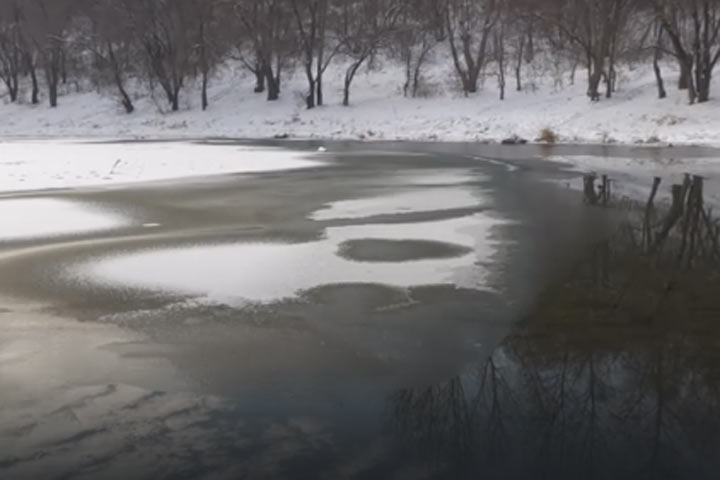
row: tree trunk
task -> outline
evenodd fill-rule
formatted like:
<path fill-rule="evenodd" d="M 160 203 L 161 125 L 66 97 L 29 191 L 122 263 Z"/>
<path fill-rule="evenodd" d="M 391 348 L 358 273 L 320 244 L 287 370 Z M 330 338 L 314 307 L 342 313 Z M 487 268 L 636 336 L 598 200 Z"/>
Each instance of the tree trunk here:
<path fill-rule="evenodd" d="M 693 79 L 692 72 L 693 61 L 690 59 L 682 62 L 681 69 L 681 79 L 687 83 L 685 83 L 688 93 L 688 99 L 690 104 L 694 104 L 697 99 L 697 93 Z"/>
<path fill-rule="evenodd" d="M 135 108 L 130 97 L 124 87 L 121 74 L 118 68 L 115 74 L 116 84 L 118 88 L 119 92 L 121 96 L 121 102 L 126 112 L 126 113 L 130 114 L 134 112 Z"/>
<path fill-rule="evenodd" d="M 661 25 L 657 24 L 655 26 L 655 33 L 656 39 L 653 58 L 653 65 L 658 91 L 658 98 L 663 99 L 667 97 L 667 93 L 665 87 L 659 62 L 662 56 L 663 36 L 664 31 Z"/>
<path fill-rule="evenodd" d="M 467 72 L 465 89 L 466 93 L 471 94 L 477 93 L 478 89 L 478 86 L 480 70 L 479 68 L 475 68 Z"/>
<path fill-rule="evenodd" d="M 318 106 L 322 106 L 324 101 L 323 92 L 322 74 L 321 73 L 317 75 L 316 82 L 316 89 L 317 93 L 316 97 L 317 103 Z"/>
<path fill-rule="evenodd" d="M 605 96 L 608 99 L 612 98 L 612 79 L 611 75 L 612 75 L 609 71 L 605 76 L 606 87 L 606 91 Z"/>
<path fill-rule="evenodd" d="M 499 78 L 499 83 L 500 99 L 502 102 L 505 98 L 505 89 L 506 85 L 505 78 L 504 68 L 500 67 Z"/>
<path fill-rule="evenodd" d="M 171 103 L 172 111 L 175 112 L 179 111 L 179 90 L 176 90 L 172 95 Z"/>
<path fill-rule="evenodd" d="M 697 87 L 697 103 L 703 103 L 709 101 L 710 97 L 711 75 L 709 72 L 705 72 L 699 80 Z"/>
<path fill-rule="evenodd" d="M 56 81 L 51 81 L 48 86 L 49 90 L 49 99 L 50 107 L 52 108 L 56 108 L 58 103 L 57 104 L 58 94 L 58 86 Z"/>
<path fill-rule="evenodd" d="M 279 99 L 280 92 L 280 88 L 279 81 L 275 76 L 271 68 L 266 66 L 265 70 L 265 74 L 267 85 L 267 101 L 275 101 Z"/>
<path fill-rule="evenodd" d="M 121 96 L 121 102 L 127 114 L 133 113 L 135 108 L 130 97 L 124 87 L 122 71 L 115 55 L 111 42 L 107 42 L 108 56 L 112 66 L 117 87 Z"/>
<path fill-rule="evenodd" d="M 259 66 L 252 72 L 255 74 L 256 80 L 254 91 L 254 93 L 265 93 L 265 73 L 264 68 Z"/>
<path fill-rule="evenodd" d="M 424 61 L 424 54 L 419 60 L 415 66 L 412 83 L 412 93 L 411 91 L 412 98 L 416 98 L 418 94 L 420 82 L 420 79 L 422 64 Z"/>
<path fill-rule="evenodd" d="M 119 85 L 119 89 L 122 99 L 122 104 L 126 112 L 126 113 L 130 114 L 134 112 L 135 108 L 129 96 L 122 85 Z"/>
<path fill-rule="evenodd" d="M 607 81 L 606 88 L 606 98 L 608 99 L 612 98 L 612 94 L 615 89 L 615 80 L 616 74 L 614 64 L 614 60 L 611 56 L 610 60 L 606 80 Z"/>
<path fill-rule="evenodd" d="M 596 102 L 600 100 L 599 86 L 602 79 L 602 70 L 597 72 L 593 72 L 590 77 L 589 82 L 588 95 L 592 101 Z"/>
<path fill-rule="evenodd" d="M 202 111 L 206 111 L 209 105 L 208 98 L 208 72 L 203 70 L 202 77 L 202 90 L 201 95 Z"/>
<path fill-rule="evenodd" d="M 658 56 L 658 51 L 657 48 L 653 62 L 653 66 L 655 74 L 658 91 L 658 98 L 663 99 L 667 97 L 667 93 L 664 86 L 664 81 L 662 77 L 662 73 L 659 65 Z"/>
<path fill-rule="evenodd" d="M 523 35 L 520 40 L 520 42 L 517 54 L 517 62 L 515 68 L 516 92 L 522 92 L 521 70 L 523 62 L 524 57 L 525 43 L 525 36 Z"/>
<path fill-rule="evenodd" d="M 60 73 L 63 85 L 67 84 L 67 64 L 66 55 L 64 50 L 61 50 L 60 55 Z"/>
<path fill-rule="evenodd" d="M 593 57 L 591 60 L 591 65 L 589 77 L 588 95 L 592 101 L 596 102 L 600 100 L 599 88 L 604 72 L 604 61 Z"/>
<path fill-rule="evenodd" d="M 350 88 L 353 80 L 357 72 L 361 66 L 365 59 L 366 58 L 362 58 L 348 68 L 346 72 L 344 84 L 343 106 L 350 106 Z"/>
<path fill-rule="evenodd" d="M 308 93 L 306 97 L 306 106 L 308 110 L 315 108 L 316 104 L 316 83 L 315 79 L 313 75 L 312 67 L 312 63 L 306 62 L 305 67 L 308 84 Z"/>
<path fill-rule="evenodd" d="M 658 91 L 658 98 L 663 99 L 667 97 L 667 93 L 664 86 L 664 81 L 659 63 L 661 52 L 659 42 L 655 49 L 653 60 L 653 67 L 655 75 Z"/>
<path fill-rule="evenodd" d="M 495 33 L 494 44 L 495 55 L 498 66 L 498 77 L 499 97 L 502 102 L 505 98 L 506 79 L 505 70 L 505 62 L 504 39 L 504 29 L 501 23 L 501 25 L 498 32 Z"/>
<path fill-rule="evenodd" d="M 3 82 L 5 85 L 7 90 L 10 97 L 11 103 L 15 103 L 17 101 L 19 88 L 18 85 L 18 81 L 17 76 L 10 76 L 7 78 L 3 78 Z"/>
<path fill-rule="evenodd" d="M 56 52 L 52 52 L 49 61 L 50 64 L 45 66 L 45 73 L 48 89 L 50 108 L 57 108 L 58 92 L 58 84 L 60 80 L 60 74 L 59 70 L 60 66 L 60 58 L 56 56 Z"/>
<path fill-rule="evenodd" d="M 32 82 L 32 86 L 31 103 L 35 105 L 39 104 L 39 88 L 36 68 L 34 63 L 31 59 L 28 62 L 28 68 Z"/>
<path fill-rule="evenodd" d="M 405 53 L 406 56 L 405 61 L 405 82 L 403 86 L 403 96 L 407 98 L 409 94 L 410 84 L 411 86 L 412 68 L 412 49 L 409 47 Z"/>
<path fill-rule="evenodd" d="M 349 78 L 346 74 L 346 77 L 344 83 L 343 104 L 343 106 L 347 106 L 346 107 L 350 105 L 350 88 L 352 80 L 353 79 Z"/>
<path fill-rule="evenodd" d="M 690 71 L 687 69 L 682 61 L 680 61 L 680 75 L 678 81 L 678 90 L 685 90 L 689 89 L 690 77 Z"/>

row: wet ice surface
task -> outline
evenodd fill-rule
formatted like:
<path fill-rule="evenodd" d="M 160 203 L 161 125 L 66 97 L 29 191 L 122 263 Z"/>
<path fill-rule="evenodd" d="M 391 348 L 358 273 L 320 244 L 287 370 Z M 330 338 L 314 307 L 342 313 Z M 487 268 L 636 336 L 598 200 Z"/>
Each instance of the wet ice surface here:
<path fill-rule="evenodd" d="M 96 232 L 115 229 L 128 224 L 128 220 L 120 215 L 95 206 L 79 202 L 49 198 L 31 198 L 29 199 L 16 199 L 0 200 L 0 242 L 39 238 L 55 237 L 75 234 Z"/>
<path fill-rule="evenodd" d="M 485 264 L 490 261 L 495 249 L 492 229 L 503 222 L 482 213 L 455 219 L 407 224 L 363 225 L 327 228 L 325 240 L 296 244 L 266 243 L 248 243 L 225 245 L 202 245 L 186 248 L 149 250 L 100 260 L 77 268 L 71 275 L 111 285 L 136 287 L 203 296 L 208 300 L 226 303 L 271 302 L 293 297 L 304 291 L 323 285 L 359 283 L 376 283 L 402 288 L 426 285 L 443 284 L 472 289 L 487 289 Z M 432 241 L 456 248 L 457 255 L 438 259 L 413 258 L 411 250 L 406 261 L 361 262 L 342 256 L 343 245 L 348 241 L 364 239 Z"/>

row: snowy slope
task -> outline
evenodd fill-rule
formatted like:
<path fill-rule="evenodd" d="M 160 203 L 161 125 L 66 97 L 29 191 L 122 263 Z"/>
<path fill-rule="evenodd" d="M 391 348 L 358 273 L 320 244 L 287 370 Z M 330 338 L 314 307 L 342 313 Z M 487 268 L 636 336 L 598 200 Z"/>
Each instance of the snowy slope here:
<path fill-rule="evenodd" d="M 578 71 L 576 85 L 569 85 L 569 74 L 555 75 L 549 71 L 527 67 L 524 92 L 516 92 L 510 77 L 506 101 L 499 101 L 495 76 L 488 76 L 480 93 L 467 99 L 458 91 L 451 65 L 447 59 L 437 58 L 425 75 L 424 98 L 406 99 L 401 94 L 403 69 L 393 61 L 379 62 L 373 71 L 365 71 L 358 76 L 351 95 L 352 107 L 340 106 L 343 65 L 339 60 L 326 75 L 326 107 L 305 111 L 302 100 L 305 83 L 301 74 L 286 75 L 281 101 L 268 103 L 262 94 L 252 94 L 252 81 L 241 68 L 229 66 L 217 73 L 212 82 L 209 111 L 202 112 L 198 107 L 199 89 L 191 85 L 183 91 L 183 110 L 176 113 L 162 113 L 163 104 L 137 88 L 136 113 L 129 115 L 123 113 L 111 91 L 101 93 L 69 93 L 60 99 L 60 107 L 53 111 L 45 105 L 0 105 L 0 136 L 46 136 L 181 137 L 215 136 L 263 138 L 286 134 L 294 138 L 453 140 L 464 141 L 498 141 L 515 133 L 533 141 L 543 127 L 551 127 L 565 143 L 644 143 L 657 140 L 663 143 L 720 145 L 720 100 L 693 106 L 688 106 L 685 94 L 674 89 L 677 73 L 671 63 L 663 70 L 670 97 L 658 100 L 652 70 L 649 66 L 625 67 L 619 74 L 619 90 L 613 99 L 591 104 L 585 94 L 584 72 Z M 715 82 L 714 95 L 720 99 L 720 82 Z"/>

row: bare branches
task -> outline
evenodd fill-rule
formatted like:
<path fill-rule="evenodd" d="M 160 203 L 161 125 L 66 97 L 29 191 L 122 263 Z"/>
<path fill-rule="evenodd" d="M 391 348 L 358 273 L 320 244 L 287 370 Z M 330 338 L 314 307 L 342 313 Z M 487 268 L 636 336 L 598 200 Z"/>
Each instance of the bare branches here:
<path fill-rule="evenodd" d="M 254 91 L 267 93 L 267 100 L 279 99 L 284 73 L 297 67 L 307 81 L 305 104 L 309 109 L 325 103 L 324 80 L 329 65 L 340 57 L 345 64 L 342 101 L 349 105 L 351 85 L 363 67 L 379 65 L 375 58 L 399 59 L 404 67 L 403 94 L 411 98 L 420 94 L 424 68 L 435 49 L 446 48 L 446 66 L 452 68 L 465 95 L 477 93 L 487 77 L 497 78 L 500 99 L 507 93 L 508 74 L 514 73 L 514 90 L 521 91 L 531 84 L 526 72 L 542 71 L 541 61 L 551 66 L 556 88 L 561 88 L 566 74 L 574 84 L 578 67 L 587 69 L 587 94 L 593 101 L 612 96 L 617 86 L 617 63 L 643 61 L 654 68 L 660 98 L 667 96 L 663 60 L 668 54 L 676 58 L 681 69 L 679 88 L 687 90 L 691 104 L 708 100 L 713 70 L 720 60 L 720 0 L 433 0 L 0 0 L 0 84 L 10 101 L 22 100 L 23 77 L 29 77 L 33 103 L 38 103 L 40 87 L 46 88 L 50 105 L 55 107 L 69 75 L 78 82 L 89 81 L 97 88 L 111 86 L 126 112 L 134 111 L 130 90 L 142 80 L 153 90 L 158 85 L 172 110 L 180 109 L 179 93 L 198 84 L 202 108 L 209 108 L 209 85 L 214 71 L 228 59 L 254 73 Z"/>

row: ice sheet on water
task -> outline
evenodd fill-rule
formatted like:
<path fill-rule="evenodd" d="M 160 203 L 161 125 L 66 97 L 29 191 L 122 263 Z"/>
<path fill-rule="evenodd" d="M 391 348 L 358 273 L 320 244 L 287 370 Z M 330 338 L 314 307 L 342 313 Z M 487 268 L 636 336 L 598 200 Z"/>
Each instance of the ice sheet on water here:
<path fill-rule="evenodd" d="M 403 288 L 434 284 L 443 284 L 476 289 L 487 289 L 488 272 L 483 265 L 495 253 L 496 245 L 492 238 L 493 228 L 503 222 L 483 214 L 440 221 L 394 225 L 371 225 L 329 228 L 324 240 L 297 244 L 263 243 L 227 244 L 149 250 L 107 258 L 94 263 L 79 265 L 69 275 L 113 286 L 128 286 L 207 297 L 211 301 L 227 303 L 268 302 L 294 297 L 306 290 L 325 285 L 348 283 L 377 283 Z M 429 240 L 471 247 L 472 251 L 454 258 L 422 259 L 400 262 L 355 262 L 338 255 L 339 245 L 349 240 L 365 238 L 404 240 Z"/>

